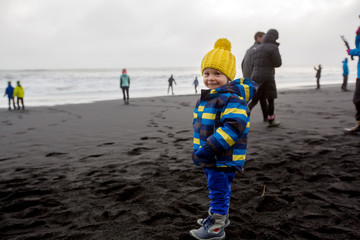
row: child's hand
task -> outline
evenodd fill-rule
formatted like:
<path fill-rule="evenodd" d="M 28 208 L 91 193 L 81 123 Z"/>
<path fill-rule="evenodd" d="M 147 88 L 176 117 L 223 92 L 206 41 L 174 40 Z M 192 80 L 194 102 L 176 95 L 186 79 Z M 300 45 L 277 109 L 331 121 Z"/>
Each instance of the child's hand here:
<path fill-rule="evenodd" d="M 205 159 L 209 161 L 209 160 L 213 159 L 215 154 L 214 153 L 210 146 L 208 144 L 204 144 L 195 154 L 199 159 Z"/>
<path fill-rule="evenodd" d="M 347 49 L 347 52 L 349 56 L 350 54 L 350 49 Z"/>

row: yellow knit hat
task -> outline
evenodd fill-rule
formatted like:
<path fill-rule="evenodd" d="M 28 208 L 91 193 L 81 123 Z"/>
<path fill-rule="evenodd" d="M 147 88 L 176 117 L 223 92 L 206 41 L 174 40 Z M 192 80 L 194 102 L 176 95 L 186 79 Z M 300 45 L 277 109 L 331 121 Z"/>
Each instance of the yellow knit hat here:
<path fill-rule="evenodd" d="M 235 57 L 231 52 L 231 42 L 225 38 L 221 38 L 216 41 L 216 42 L 214 46 L 214 49 L 207 53 L 203 59 L 201 65 L 201 74 L 203 74 L 203 71 L 207 68 L 212 68 L 220 71 L 225 75 L 231 80 L 234 80 L 236 73 L 236 61 Z"/>

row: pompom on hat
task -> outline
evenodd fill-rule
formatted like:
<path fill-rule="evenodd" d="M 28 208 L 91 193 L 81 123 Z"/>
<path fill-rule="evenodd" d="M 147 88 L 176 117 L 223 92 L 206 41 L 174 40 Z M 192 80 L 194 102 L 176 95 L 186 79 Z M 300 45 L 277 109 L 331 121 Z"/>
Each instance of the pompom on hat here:
<path fill-rule="evenodd" d="M 225 38 L 221 38 L 216 41 L 216 42 L 214 46 L 214 49 L 208 52 L 204 57 L 201 64 L 201 74 L 203 74 L 203 71 L 207 68 L 212 68 L 220 71 L 231 80 L 234 80 L 236 73 L 236 61 L 235 57 L 231 52 L 231 42 Z"/>

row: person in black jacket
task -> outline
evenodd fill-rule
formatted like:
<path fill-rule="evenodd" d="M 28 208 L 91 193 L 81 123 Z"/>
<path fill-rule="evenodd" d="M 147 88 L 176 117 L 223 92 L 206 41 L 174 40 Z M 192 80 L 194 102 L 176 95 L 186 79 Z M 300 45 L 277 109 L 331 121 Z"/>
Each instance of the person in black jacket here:
<path fill-rule="evenodd" d="M 277 98 L 277 92 L 275 80 L 275 68 L 281 66 L 282 62 L 278 47 L 280 45 L 276 41 L 279 35 L 277 30 L 271 28 L 265 35 L 263 39 L 262 43 L 257 49 L 254 54 L 253 59 L 253 69 L 251 77 L 251 80 L 256 82 L 259 86 L 258 91 L 249 105 L 251 111 L 260 99 L 267 99 L 267 105 L 263 111 L 264 113 L 264 119 L 267 115 L 269 126 L 276 126 L 280 123 L 275 121 L 274 108 L 274 99 Z"/>
<path fill-rule="evenodd" d="M 172 95 L 174 95 L 173 88 L 173 82 L 174 82 L 176 86 L 175 78 L 174 80 L 173 75 L 171 75 L 171 76 L 168 80 L 169 85 L 168 88 L 168 93 L 169 95 L 169 91 L 171 87 Z"/>
<path fill-rule="evenodd" d="M 317 80 L 316 81 L 317 85 L 317 89 L 320 89 L 320 80 L 322 67 L 319 63 L 318 68 L 317 70 L 315 66 L 314 69 L 316 71 L 316 75 L 315 76 Z"/>
<path fill-rule="evenodd" d="M 241 66 L 243 74 L 243 77 L 251 79 L 250 78 L 252 73 L 253 67 L 252 69 L 253 56 L 256 50 L 260 45 L 262 41 L 265 34 L 266 33 L 262 32 L 258 31 L 254 36 L 255 41 L 254 43 L 246 52 L 243 60 Z"/>
<path fill-rule="evenodd" d="M 243 74 L 243 77 L 251 79 L 253 68 L 252 63 L 253 65 L 253 57 L 256 50 L 260 45 L 262 41 L 265 34 L 266 33 L 258 31 L 254 36 L 255 42 L 246 52 L 243 60 L 241 66 Z M 260 103 L 263 115 L 264 122 L 267 122 L 267 103 L 266 99 L 260 99 Z"/>

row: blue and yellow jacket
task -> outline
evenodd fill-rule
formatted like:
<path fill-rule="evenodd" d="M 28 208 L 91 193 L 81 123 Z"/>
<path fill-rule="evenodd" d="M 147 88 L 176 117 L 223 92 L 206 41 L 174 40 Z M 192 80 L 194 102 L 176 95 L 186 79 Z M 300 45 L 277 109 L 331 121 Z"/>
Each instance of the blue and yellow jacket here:
<path fill-rule="evenodd" d="M 211 90 L 202 90 L 201 97 L 197 102 L 194 111 L 194 115 L 193 126 L 194 130 L 193 149 L 193 161 L 197 166 L 214 167 L 225 170 L 225 169 L 234 168 L 239 171 L 242 170 L 246 157 L 247 140 L 250 124 L 250 111 L 247 104 L 252 98 L 256 92 L 257 87 L 256 83 L 251 81 L 247 78 L 240 78 L 232 81 L 222 87 Z M 202 146 L 213 154 L 211 159 L 198 158 L 195 154 Z"/>

